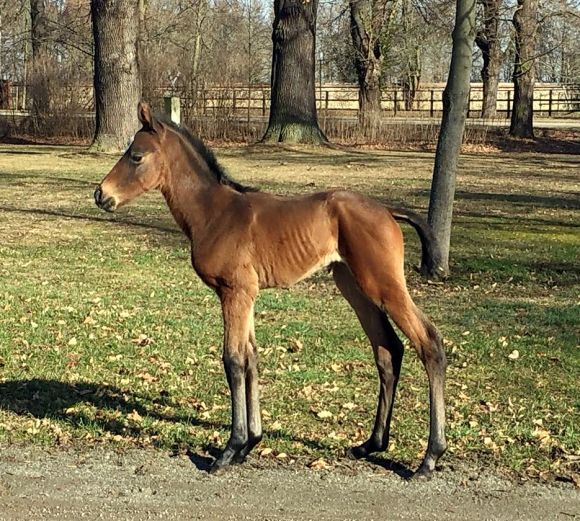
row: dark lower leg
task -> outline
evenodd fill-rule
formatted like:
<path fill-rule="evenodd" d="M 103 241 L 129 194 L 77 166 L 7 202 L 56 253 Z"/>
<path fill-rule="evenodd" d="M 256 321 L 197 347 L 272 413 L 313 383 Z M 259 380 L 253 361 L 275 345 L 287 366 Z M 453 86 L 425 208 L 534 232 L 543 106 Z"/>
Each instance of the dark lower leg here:
<path fill-rule="evenodd" d="M 248 442 L 248 438 L 245 371 L 243 362 L 236 357 L 232 357 L 224 356 L 224 366 L 231 394 L 232 416 L 231 434 L 225 448 L 222 453 L 214 463 L 210 472 L 214 472 L 230 464 L 242 448 L 246 446 Z"/>
<path fill-rule="evenodd" d="M 430 477 L 435 467 L 438 460 L 443 454 L 447 447 L 445 435 L 445 408 L 444 395 L 446 360 L 445 355 L 442 347 L 438 341 L 438 348 L 436 353 L 425 361 L 425 367 L 429 378 L 430 398 L 430 432 L 427 450 L 423 461 L 417 472 L 417 476 Z"/>
<path fill-rule="evenodd" d="M 235 458 L 235 463 L 241 463 L 255 446 L 261 441 L 262 437 L 261 415 L 259 399 L 259 386 L 258 381 L 257 358 L 254 350 L 249 360 L 246 375 L 246 397 L 247 413 L 248 439 L 247 443 L 238 453 Z"/>
<path fill-rule="evenodd" d="M 390 432 L 390 426 L 396 388 L 400 372 L 403 354 L 403 346 L 385 317 L 388 327 L 384 331 L 389 333 L 388 349 L 380 345 L 374 348 L 375 357 L 380 383 L 378 402 L 376 416 L 372 434 L 366 442 L 349 450 L 349 455 L 355 458 L 362 458 L 372 453 L 387 450 Z"/>

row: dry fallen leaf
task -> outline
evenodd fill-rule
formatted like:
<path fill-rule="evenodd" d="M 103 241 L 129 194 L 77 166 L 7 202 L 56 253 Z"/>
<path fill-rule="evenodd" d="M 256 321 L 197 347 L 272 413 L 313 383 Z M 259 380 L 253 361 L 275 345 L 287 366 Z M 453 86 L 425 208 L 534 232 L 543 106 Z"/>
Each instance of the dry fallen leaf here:
<path fill-rule="evenodd" d="M 140 423 L 143 419 L 143 417 L 135 410 L 134 410 L 126 416 L 131 421 L 135 422 L 136 423 Z"/>
<path fill-rule="evenodd" d="M 146 346 L 151 344 L 155 341 L 153 339 L 144 334 L 139 334 L 137 338 L 133 339 L 132 342 L 140 346 Z"/>
<path fill-rule="evenodd" d="M 322 458 L 317 458 L 309 463 L 307 466 L 312 469 L 319 470 L 324 470 L 330 468 L 330 465 Z"/>
<path fill-rule="evenodd" d="M 512 360 L 516 360 L 518 359 L 520 355 L 518 350 L 513 350 L 508 356 L 508 358 Z"/>
<path fill-rule="evenodd" d="M 318 411 L 317 416 L 318 418 L 323 419 L 331 418 L 333 415 L 330 411 L 324 410 L 319 412 Z"/>
<path fill-rule="evenodd" d="M 291 339 L 290 341 L 290 345 L 288 349 L 288 351 L 295 353 L 298 353 L 302 351 L 304 346 L 303 347 L 303 343 L 300 340 L 296 339 Z"/>

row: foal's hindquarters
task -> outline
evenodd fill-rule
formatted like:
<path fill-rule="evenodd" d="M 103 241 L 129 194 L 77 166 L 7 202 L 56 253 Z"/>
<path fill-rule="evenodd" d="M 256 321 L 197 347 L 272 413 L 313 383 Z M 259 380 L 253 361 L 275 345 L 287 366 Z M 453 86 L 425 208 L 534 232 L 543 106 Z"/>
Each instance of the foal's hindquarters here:
<path fill-rule="evenodd" d="M 431 474 L 438 459 L 446 451 L 445 428 L 444 395 L 446 360 L 441 338 L 436 329 L 414 303 L 407 289 L 404 274 L 404 244 L 400 227 L 390 213 L 377 204 L 354 194 L 348 194 L 345 201 L 337 203 L 340 254 L 345 262 L 333 264 L 333 275 L 338 288 L 353 308 L 372 345 L 380 382 L 376 419 L 371 436 L 365 443 L 350 450 L 350 456 L 357 458 L 364 457 L 373 452 L 386 450 L 388 444 L 390 423 L 395 393 L 403 356 L 403 346 L 389 320 L 389 316 L 402 332 L 407 336 L 425 367 L 429 379 L 430 397 L 430 433 L 426 455 L 416 475 L 426 477 Z M 353 197 L 360 204 L 352 204 Z"/>

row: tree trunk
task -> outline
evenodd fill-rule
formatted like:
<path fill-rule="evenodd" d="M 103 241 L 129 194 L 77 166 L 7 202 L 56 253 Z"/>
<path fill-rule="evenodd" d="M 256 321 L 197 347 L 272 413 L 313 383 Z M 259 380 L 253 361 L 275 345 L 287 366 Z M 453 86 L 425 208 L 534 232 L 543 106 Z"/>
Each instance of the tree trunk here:
<path fill-rule="evenodd" d="M 502 0 L 481 0 L 484 10 L 483 30 L 477 34 L 475 41 L 482 53 L 483 61 L 483 67 L 481 73 L 483 84 L 482 118 L 486 119 L 490 119 L 495 117 L 497 113 L 497 98 L 500 68 L 501 68 L 502 54 L 500 44 L 499 26 L 500 18 L 500 8 Z"/>
<path fill-rule="evenodd" d="M 137 46 L 139 31 L 139 23 L 138 0 L 91 0 L 91 8 L 94 42 L 94 81 L 96 120 L 95 134 L 91 148 L 102 151 L 118 151 L 124 149 L 139 127 L 137 116 L 137 105 L 141 96 L 141 87 L 138 62 L 138 51 Z"/>
<path fill-rule="evenodd" d="M 401 7 L 401 14 L 403 26 L 403 37 L 405 53 L 405 69 L 403 73 L 403 97 L 405 106 L 405 110 L 409 111 L 413 110 L 413 104 L 420 84 L 421 74 L 421 61 L 420 46 L 416 36 L 412 31 L 412 23 L 413 23 L 411 11 L 410 0 L 403 0 Z"/>
<path fill-rule="evenodd" d="M 513 17 L 513 22 L 515 29 L 515 63 L 513 76 L 514 86 L 514 103 L 511 116 L 510 135 L 521 138 L 533 138 L 533 98 L 535 78 L 534 64 L 537 30 L 537 12 L 538 4 L 537 0 L 518 0 L 518 6 Z"/>
<path fill-rule="evenodd" d="M 384 11 L 387 1 L 371 2 L 371 0 L 350 0 L 350 30 L 355 52 L 355 66 L 359 87 L 359 116 L 362 132 L 369 137 L 373 138 L 377 132 L 381 117 L 381 70 L 383 59 L 380 37 L 383 28 L 381 11 Z"/>
<path fill-rule="evenodd" d="M 30 81 L 32 101 L 32 113 L 35 130 L 40 131 L 44 124 L 44 118 L 49 114 L 51 97 L 50 93 L 51 87 L 51 74 L 52 70 L 50 53 L 49 48 L 49 28 L 47 8 L 47 0 L 30 0 L 31 39 L 32 55 L 32 63 Z"/>
<path fill-rule="evenodd" d="M 270 116 L 268 127 L 262 141 L 267 142 L 305 143 L 318 144 L 328 141 L 318 126 L 316 109 L 315 88 L 315 37 L 318 0 L 306 2 L 299 0 L 275 0 L 274 7 L 273 40 L 272 80 Z"/>
<path fill-rule="evenodd" d="M 428 220 L 433 229 L 441 250 L 441 263 L 435 272 L 428 273 L 427 266 L 422 266 L 422 273 L 432 277 L 449 275 L 449 258 L 453 205 L 455 190 L 456 171 L 464 130 L 469 94 L 472 63 L 472 53 L 475 35 L 475 0 L 457 0 L 455 26 L 453 33 L 453 48 L 450 69 L 446 87 L 443 96 L 443 114 L 437 147 L 431 189 Z"/>

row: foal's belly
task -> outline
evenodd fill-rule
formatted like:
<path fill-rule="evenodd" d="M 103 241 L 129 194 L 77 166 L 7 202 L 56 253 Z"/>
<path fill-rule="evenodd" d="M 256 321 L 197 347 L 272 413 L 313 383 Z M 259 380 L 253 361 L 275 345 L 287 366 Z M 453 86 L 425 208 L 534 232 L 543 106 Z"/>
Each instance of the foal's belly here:
<path fill-rule="evenodd" d="M 326 267 L 333 263 L 343 261 L 337 250 L 324 253 L 307 258 L 303 258 L 281 255 L 276 258 L 272 258 L 265 265 L 261 266 L 256 270 L 258 274 L 261 288 L 288 287 L 310 276 L 321 269 Z"/>

